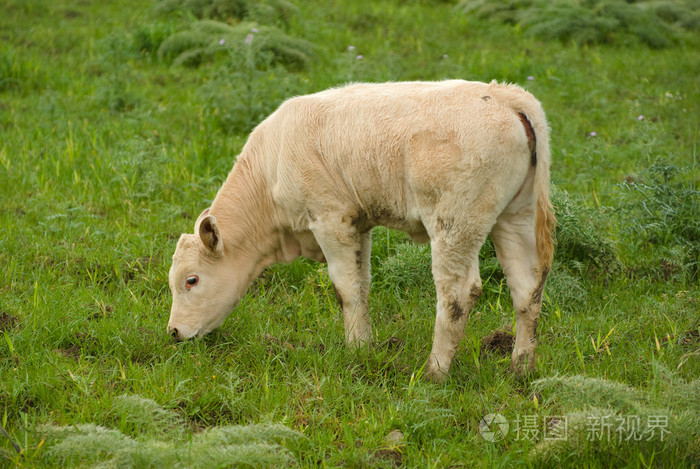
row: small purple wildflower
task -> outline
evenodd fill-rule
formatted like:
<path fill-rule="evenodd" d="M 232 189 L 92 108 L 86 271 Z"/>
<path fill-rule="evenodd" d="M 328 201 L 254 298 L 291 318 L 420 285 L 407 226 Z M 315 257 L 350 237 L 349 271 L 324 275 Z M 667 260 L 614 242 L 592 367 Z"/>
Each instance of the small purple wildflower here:
<path fill-rule="evenodd" d="M 219 45 L 224 45 L 225 41 L 223 38 L 221 40 L 220 38 Z"/>
<path fill-rule="evenodd" d="M 527 80 L 529 81 L 533 81 L 534 80 L 534 76 L 527 76 Z"/>
<path fill-rule="evenodd" d="M 590 137 L 594 137 L 598 134 L 594 131 L 591 131 L 589 134 Z"/>
<path fill-rule="evenodd" d="M 252 43 L 253 39 L 253 34 L 249 33 L 246 37 L 245 39 L 245 43 L 246 45 L 250 45 Z"/>
<path fill-rule="evenodd" d="M 356 59 L 358 60 L 362 60 L 363 59 L 363 55 L 357 55 Z"/>
<path fill-rule="evenodd" d="M 257 34 L 259 32 L 258 28 L 254 27 L 251 29 L 252 33 Z"/>
<path fill-rule="evenodd" d="M 355 50 L 355 46 L 351 45 L 350 44 L 347 48 L 348 51 L 353 51 Z"/>
<path fill-rule="evenodd" d="M 639 115 L 637 118 L 637 120 L 641 121 L 644 120 L 644 116 L 643 115 Z"/>
<path fill-rule="evenodd" d="M 442 59 L 446 59 L 448 58 L 448 54 L 443 54 L 442 57 Z"/>

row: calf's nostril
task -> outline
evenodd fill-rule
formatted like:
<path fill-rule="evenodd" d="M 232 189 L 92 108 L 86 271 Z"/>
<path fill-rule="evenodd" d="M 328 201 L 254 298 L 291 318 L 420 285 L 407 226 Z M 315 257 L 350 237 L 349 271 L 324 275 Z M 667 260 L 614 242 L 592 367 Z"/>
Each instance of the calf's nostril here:
<path fill-rule="evenodd" d="M 173 339 L 178 340 L 179 340 L 178 336 L 179 332 L 177 329 L 178 328 L 173 328 L 170 335 L 171 335 Z"/>

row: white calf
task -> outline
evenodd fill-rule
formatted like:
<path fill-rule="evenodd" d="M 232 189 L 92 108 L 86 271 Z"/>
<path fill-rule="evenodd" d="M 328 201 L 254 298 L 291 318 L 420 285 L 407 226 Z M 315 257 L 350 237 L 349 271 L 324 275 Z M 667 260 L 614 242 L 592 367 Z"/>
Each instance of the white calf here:
<path fill-rule="evenodd" d="M 367 300 L 370 283 L 370 231 L 376 224 L 406 231 L 416 240 L 431 241 L 432 271 L 437 291 L 437 311 L 433 347 L 425 371 L 430 378 L 440 381 L 448 371 L 464 331 L 468 315 L 482 292 L 477 259 L 479 250 L 489 233 L 507 278 L 516 311 L 516 339 L 510 368 L 520 375 L 533 368 L 537 324 L 544 286 L 551 264 L 553 249 L 551 234 L 555 221 L 548 194 L 550 157 L 546 119 L 539 101 L 516 85 L 455 81 L 349 85 L 286 101 L 253 131 L 210 209 L 205 210 L 195 224 L 195 234 L 183 234 L 176 249 L 170 274 L 173 303 L 168 329 L 179 340 L 207 333 L 220 325 L 263 269 L 274 262 L 289 262 L 301 255 L 326 262 L 343 311 L 346 341 L 354 345 L 373 340 Z"/>

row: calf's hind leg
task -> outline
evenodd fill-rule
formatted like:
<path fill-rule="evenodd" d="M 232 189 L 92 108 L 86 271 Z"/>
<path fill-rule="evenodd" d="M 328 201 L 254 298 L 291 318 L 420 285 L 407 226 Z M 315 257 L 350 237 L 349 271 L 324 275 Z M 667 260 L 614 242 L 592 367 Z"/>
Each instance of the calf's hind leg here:
<path fill-rule="evenodd" d="M 467 320 L 481 293 L 481 282 L 478 266 L 478 252 L 486 236 L 475 232 L 465 233 L 464 227 L 451 226 L 438 220 L 434 235 L 431 241 L 432 257 L 432 269 L 437 295 L 437 310 L 432 350 L 426 366 L 425 374 L 431 381 L 442 382 L 449 370 L 460 342 L 464 334 Z"/>
<path fill-rule="evenodd" d="M 537 326 L 542 303 L 543 288 L 549 271 L 548 267 L 542 267 L 536 251 L 534 210 L 525 209 L 516 213 L 502 213 L 491 232 L 491 237 L 494 244 L 497 256 L 506 276 L 510 290 L 516 315 L 516 337 L 511 362 L 511 369 L 519 378 L 535 369 L 535 351 L 537 340 Z"/>

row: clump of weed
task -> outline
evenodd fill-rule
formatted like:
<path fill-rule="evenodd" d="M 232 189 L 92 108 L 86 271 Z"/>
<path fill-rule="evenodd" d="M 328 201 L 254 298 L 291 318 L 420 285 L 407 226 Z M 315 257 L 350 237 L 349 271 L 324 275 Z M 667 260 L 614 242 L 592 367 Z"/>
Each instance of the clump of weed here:
<path fill-rule="evenodd" d="M 197 66 L 203 62 L 212 60 L 217 57 L 228 56 L 233 51 L 247 50 L 257 57 L 256 64 L 270 63 L 282 65 L 290 69 L 297 70 L 305 68 L 310 62 L 313 55 L 313 45 L 307 41 L 289 36 L 276 27 L 259 25 L 249 22 L 243 22 L 233 26 L 213 20 L 202 20 L 193 23 L 189 29 L 173 34 L 163 41 L 157 51 L 160 57 L 177 65 Z M 262 57 L 269 57 L 269 60 L 261 60 Z"/>
<path fill-rule="evenodd" d="M 518 22 L 521 10 L 531 7 L 533 0 L 506 0 L 502 1 L 482 0 L 463 0 L 457 4 L 457 9 L 465 14 L 472 15 L 482 18 L 509 24 L 515 24 Z"/>
<path fill-rule="evenodd" d="M 662 159 L 655 162 L 639 174 L 637 178 L 630 178 L 621 185 L 628 199 L 622 206 L 624 225 L 621 229 L 634 246 L 636 253 L 651 248 L 654 252 L 651 261 L 641 256 L 636 255 L 637 269 L 648 271 L 666 279 L 675 276 L 691 281 L 697 279 L 700 268 L 700 192 L 697 188 L 695 167 L 680 167 L 667 160 Z"/>
<path fill-rule="evenodd" d="M 547 281 L 545 292 L 547 300 L 544 305 L 553 304 L 559 306 L 561 309 L 570 311 L 582 307 L 585 303 L 588 297 L 588 291 L 585 286 L 583 274 L 579 268 L 576 273 L 556 262 L 553 266 Z"/>
<path fill-rule="evenodd" d="M 700 457 L 700 447 L 696 440 L 700 430 L 700 415 L 694 411 L 700 404 L 700 379 L 688 382 L 658 363 L 653 363 L 654 377 L 648 389 L 639 389 L 625 384 L 598 378 L 579 376 L 543 378 L 532 383 L 533 388 L 545 398 L 545 405 L 555 404 L 566 417 L 558 422 L 557 433 L 566 438 L 545 440 L 537 445 L 533 455 L 538 466 L 556 466 L 573 457 L 590 463 L 597 461 L 603 465 L 623 465 L 628 461 L 645 460 L 649 463 L 651 458 L 655 463 L 663 466 L 669 463 L 674 466 L 693 461 Z"/>
<path fill-rule="evenodd" d="M 158 51 L 163 41 L 170 36 L 175 33 L 174 26 L 170 24 L 156 23 L 140 26 L 131 33 L 132 47 L 135 52 L 141 55 L 145 55 L 152 58 L 158 57 Z"/>
<path fill-rule="evenodd" d="M 125 35 L 116 33 L 108 35 L 96 42 L 97 55 L 87 63 L 88 69 L 97 77 L 93 100 L 98 107 L 115 113 L 119 113 L 133 110 L 143 101 L 133 87 L 135 75 L 132 60 L 136 57 L 137 50 L 132 47 L 131 40 Z"/>
<path fill-rule="evenodd" d="M 691 31 L 696 31 L 700 30 L 700 9 L 697 2 L 689 1 L 653 1 L 645 2 L 645 7 L 654 11 L 654 13 L 666 22 L 670 24 L 678 25 L 684 29 Z"/>
<path fill-rule="evenodd" d="M 39 427 L 39 431 L 46 440 L 46 449 L 41 456 L 48 462 L 58 462 L 67 466 L 83 466 L 87 463 L 91 465 L 125 467 L 211 467 L 238 465 L 267 467 L 289 465 L 294 461 L 294 457 L 284 446 L 284 442 L 301 438 L 300 434 L 280 424 L 213 427 L 192 435 L 187 434 L 184 420 L 176 412 L 165 409 L 152 400 L 137 396 L 120 396 L 115 399 L 109 420 L 114 420 L 122 429 L 111 428 L 94 424 L 86 424 L 65 426 L 45 425 Z"/>
<path fill-rule="evenodd" d="M 178 413 L 165 409 L 152 400 L 136 395 L 122 395 L 116 397 L 107 419 L 114 421 L 114 426 L 118 428 L 120 432 L 131 437 L 137 437 L 141 435 L 158 435 L 173 438 L 180 438 L 186 429 L 186 422 Z"/>
<path fill-rule="evenodd" d="M 272 56 L 263 54 L 256 54 L 252 49 L 232 50 L 226 61 L 212 73 L 212 78 L 199 90 L 205 101 L 205 111 L 208 117 L 226 133 L 247 134 L 259 123 L 276 109 L 280 103 L 290 96 L 302 94 L 306 91 L 306 86 L 301 76 L 289 72 L 284 66 L 271 64 Z"/>
<path fill-rule="evenodd" d="M 172 14 L 178 12 L 192 15 L 198 18 L 214 18 L 222 20 L 237 19 L 243 19 L 248 9 L 248 2 L 245 0 L 161 0 L 156 7 L 156 11 L 161 14 Z"/>
<path fill-rule="evenodd" d="M 398 296 L 404 295 L 407 290 L 417 289 L 425 291 L 430 291 L 434 290 L 432 277 L 430 247 L 426 244 L 416 244 L 407 242 L 396 245 L 394 252 L 383 260 L 377 267 L 374 276 L 375 283 L 383 288 L 390 289 Z"/>
<path fill-rule="evenodd" d="M 542 39 L 555 39 L 565 42 L 572 41 L 579 44 L 608 43 L 632 40 L 641 42 L 653 48 L 664 48 L 670 46 L 679 39 L 678 33 L 685 30 L 696 31 L 700 22 L 700 8 L 696 2 L 679 0 L 673 1 L 628 2 L 623 0 L 559 0 L 555 1 L 529 0 L 513 0 L 502 2 L 491 0 L 464 0 L 457 5 L 465 13 L 506 23 L 517 24 L 529 33 Z"/>
<path fill-rule="evenodd" d="M 134 110 L 138 106 L 141 101 L 140 97 L 135 93 L 127 89 L 124 85 L 123 81 L 117 76 L 111 76 L 104 79 L 102 84 L 96 88 L 93 98 L 95 104 L 100 108 L 116 113 L 126 112 Z"/>
<path fill-rule="evenodd" d="M 627 36 L 636 39 L 653 48 L 662 48 L 670 46 L 675 40 L 674 30 L 652 12 L 621 0 L 612 1 L 583 1 L 573 5 L 562 2 L 548 3 L 540 9 L 530 9 L 521 17 L 521 25 L 530 33 L 543 39 L 557 39 L 564 42 L 573 41 L 580 44 L 601 43 L 612 43 Z"/>
<path fill-rule="evenodd" d="M 568 192 L 553 185 L 552 200 L 557 219 L 555 259 L 560 266 L 580 275 L 590 272 L 598 275 L 607 276 L 620 272 L 622 265 L 618 257 L 617 250 L 611 237 L 606 234 L 609 230 L 609 222 L 600 209 L 587 207 L 579 201 L 570 197 Z"/>
<path fill-rule="evenodd" d="M 110 163 L 114 176 L 110 182 L 121 187 L 123 196 L 131 200 L 149 200 L 161 194 L 166 184 L 165 169 L 165 164 L 169 162 L 169 158 L 166 153 L 143 138 L 135 138 L 122 143 L 121 147 L 115 151 L 115 156 Z"/>
<path fill-rule="evenodd" d="M 241 0 L 162 0 L 157 7 L 157 11 L 162 14 L 171 14 L 177 12 L 187 13 L 201 19 L 214 19 L 229 22 L 236 20 L 250 20 L 270 23 L 281 22 L 287 24 L 292 16 L 300 11 L 295 5 L 285 0 L 269 0 L 263 1 Z"/>

